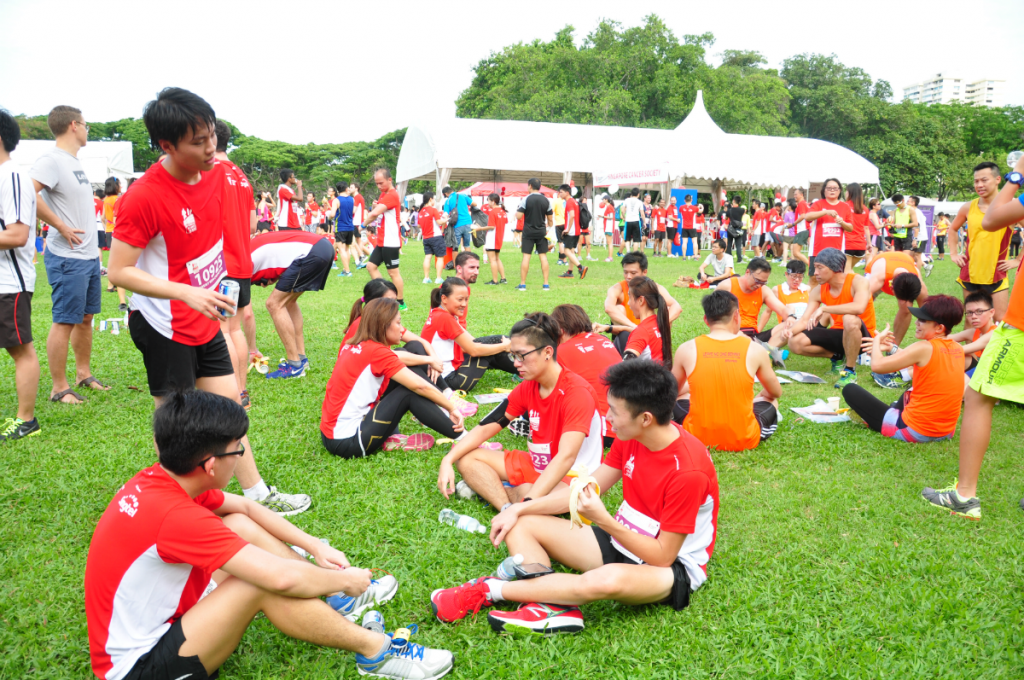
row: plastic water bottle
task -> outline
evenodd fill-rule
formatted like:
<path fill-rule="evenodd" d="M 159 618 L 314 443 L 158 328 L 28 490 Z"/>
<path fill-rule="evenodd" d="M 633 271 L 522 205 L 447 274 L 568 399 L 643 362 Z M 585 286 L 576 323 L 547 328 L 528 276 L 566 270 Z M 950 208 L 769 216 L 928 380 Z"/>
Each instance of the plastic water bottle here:
<path fill-rule="evenodd" d="M 508 557 L 499 564 L 494 574 L 494 576 L 504 581 L 512 581 L 517 579 L 514 567 L 522 564 L 524 560 L 523 555 L 517 554 Z"/>
<path fill-rule="evenodd" d="M 476 519 L 466 515 L 460 515 L 452 510 L 446 508 L 441 511 L 439 515 L 439 523 L 446 524 L 470 532 L 483 534 L 488 533 L 487 528 L 480 524 Z"/>

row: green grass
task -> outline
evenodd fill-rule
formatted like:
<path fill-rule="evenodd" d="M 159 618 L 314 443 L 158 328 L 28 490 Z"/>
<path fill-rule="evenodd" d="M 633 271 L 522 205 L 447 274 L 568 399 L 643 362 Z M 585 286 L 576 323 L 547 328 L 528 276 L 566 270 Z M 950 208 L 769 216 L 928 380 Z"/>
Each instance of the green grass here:
<path fill-rule="evenodd" d="M 774 437 L 754 451 L 714 454 L 722 492 L 718 538 L 707 581 L 686 611 L 601 603 L 584 607 L 587 629 L 580 635 L 547 640 L 498 637 L 481 617 L 454 625 L 440 624 L 430 613 L 429 592 L 490 571 L 505 555 L 482 538 L 437 524 L 437 513 L 446 505 L 486 521 L 494 514 L 475 500 L 444 500 L 434 488 L 441 447 L 425 453 L 384 452 L 365 460 L 337 460 L 322 450 L 318 428 L 321 401 L 349 310 L 368 275 L 363 271 L 351 279 L 331 278 L 326 291 L 302 297 L 311 370 L 305 379 L 281 383 L 252 379 L 251 439 L 264 479 L 286 491 L 311 493 L 315 505 L 293 521 L 312 535 L 328 537 L 358 565 L 388 569 L 402 584 L 396 599 L 382 610 L 390 628 L 413 622 L 420 624 L 419 642 L 455 651 L 457 678 L 851 678 L 1022 677 L 1022 514 L 1016 505 L 1024 488 L 1017 457 L 1024 446 L 1024 411 L 1012 405 L 998 405 L 980 490 L 985 520 L 974 523 L 934 511 L 918 497 L 922 486 L 945 484 L 956 474 L 958 441 L 915 446 L 888 440 L 855 424 L 813 425 L 787 410 L 836 393 L 832 386 L 783 385 L 785 420 Z M 88 403 L 78 407 L 50 403 L 44 344 L 50 321 L 49 288 L 40 262 L 33 325 L 43 370 L 37 413 L 44 429 L 40 437 L 0 446 L 0 678 L 88 678 L 90 674 L 82 584 L 87 551 L 94 525 L 118 487 L 154 459 L 150 427 L 152 405 L 140 356 L 127 335 L 96 334 L 93 361 L 94 374 L 115 387 L 108 393 L 87 393 Z M 584 282 L 552 280 L 552 292 L 541 293 L 538 266 L 531 272 L 528 293 L 477 284 L 470 305 L 470 327 L 477 336 L 506 331 L 523 312 L 579 302 L 597 321 L 606 289 L 620 278 L 619 264 L 599 262 Z M 221 672 L 224 678 L 355 678 L 353 655 L 289 640 L 262 618 L 255 622 Z M 422 285 L 420 246 L 413 242 L 404 258 L 408 328 L 419 329 L 427 316 L 429 286 Z M 684 310 L 672 333 L 676 345 L 701 332 L 700 291 L 673 289 Z M 254 291 L 260 348 L 275 361 L 283 352 L 263 306 L 268 291 Z M 13 365 L 5 353 L 0 361 L 0 415 L 14 414 Z M 934 292 L 957 294 L 954 267 L 948 260 L 937 265 L 927 285 Z M 650 274 L 666 286 L 696 264 L 654 259 Z M 789 367 L 825 375 L 828 361 L 796 358 Z M 486 376 L 478 393 L 514 383 L 501 373 Z M 877 307 L 881 325 L 894 316 L 894 299 L 882 296 Z M 116 295 L 103 294 L 104 317 L 116 317 Z M 859 381 L 881 396 L 862 366 Z M 616 488 L 606 501 L 614 508 L 621 495 Z M 402 431 L 418 431 L 407 418 Z M 771 284 L 782 281 L 776 266 Z"/>

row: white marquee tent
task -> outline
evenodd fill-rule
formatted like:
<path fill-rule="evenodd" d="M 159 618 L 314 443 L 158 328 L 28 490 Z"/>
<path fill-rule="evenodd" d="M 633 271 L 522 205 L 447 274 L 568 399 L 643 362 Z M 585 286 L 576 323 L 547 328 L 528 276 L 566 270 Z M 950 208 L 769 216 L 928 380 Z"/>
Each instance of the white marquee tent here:
<path fill-rule="evenodd" d="M 525 181 L 532 176 L 551 186 L 570 182 L 589 188 L 598 180 L 648 169 L 656 170 L 657 182 L 604 182 L 667 189 L 669 184 L 710 192 L 739 189 L 805 187 L 829 177 L 839 177 L 842 182 L 879 183 L 878 167 L 847 148 L 815 139 L 727 134 L 714 123 L 704 107 L 702 92 L 698 92 L 692 111 L 676 129 L 670 130 L 459 118 L 428 125 L 410 125 L 404 140 L 395 175 L 402 194 L 409 180 L 434 179 L 439 189 L 452 181 Z"/>
<path fill-rule="evenodd" d="M 97 141 L 90 142 L 79 150 L 78 155 L 91 185 L 102 186 L 106 179 L 112 176 L 119 177 L 124 190 L 129 178 L 141 176 L 133 171 L 133 154 L 131 141 Z M 11 154 L 11 159 L 27 174 L 38 157 L 55 147 L 55 142 L 47 140 L 22 140 Z"/>

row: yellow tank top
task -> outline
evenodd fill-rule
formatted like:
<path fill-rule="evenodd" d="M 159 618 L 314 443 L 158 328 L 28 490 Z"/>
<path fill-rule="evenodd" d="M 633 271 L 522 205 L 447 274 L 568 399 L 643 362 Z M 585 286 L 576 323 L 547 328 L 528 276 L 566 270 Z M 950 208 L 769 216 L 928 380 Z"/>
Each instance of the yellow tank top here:
<path fill-rule="evenodd" d="M 1008 227 L 993 231 L 986 231 L 981 227 L 985 213 L 978 208 L 979 199 L 975 199 L 971 201 L 967 219 L 967 238 L 966 249 L 967 261 L 960 273 L 960 281 L 978 284 L 990 284 L 1001 281 L 1006 277 L 1006 272 L 998 271 L 998 262 L 1007 258 L 1008 251 L 1012 230 Z"/>

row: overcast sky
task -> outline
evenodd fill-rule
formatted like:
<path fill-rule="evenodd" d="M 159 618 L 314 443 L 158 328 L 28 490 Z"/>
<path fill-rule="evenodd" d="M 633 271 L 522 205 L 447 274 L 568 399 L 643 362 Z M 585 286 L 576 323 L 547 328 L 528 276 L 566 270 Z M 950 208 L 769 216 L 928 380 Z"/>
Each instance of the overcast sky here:
<path fill-rule="evenodd" d="M 713 32 L 717 41 L 708 53 L 713 64 L 723 49 L 757 50 L 776 68 L 787 57 L 801 52 L 835 53 L 842 62 L 889 81 L 898 100 L 904 87 L 941 71 L 967 78 L 1006 78 L 1006 104 L 1024 105 L 1024 69 L 1020 65 L 1024 0 L 931 0 L 859 0 L 852 2 L 737 1 L 722 3 L 671 0 L 657 3 L 592 0 L 584 2 L 377 2 L 185 0 L 110 3 L 87 0 L 0 0 L 0 105 L 13 113 L 46 114 L 54 104 L 77 105 L 92 122 L 139 116 L 144 103 L 165 86 L 187 87 L 209 100 L 217 112 L 247 134 L 295 143 L 370 140 L 416 121 L 455 115 L 454 99 L 470 84 L 473 67 L 491 51 L 519 41 L 550 40 L 558 29 L 572 23 L 580 40 L 604 17 L 635 26 L 650 12 L 660 15 L 677 36 Z"/>

